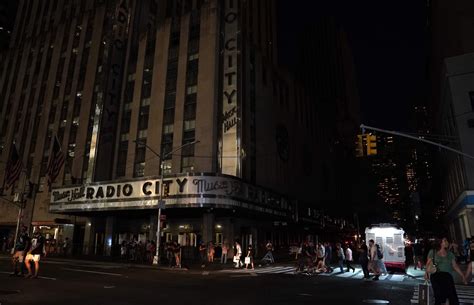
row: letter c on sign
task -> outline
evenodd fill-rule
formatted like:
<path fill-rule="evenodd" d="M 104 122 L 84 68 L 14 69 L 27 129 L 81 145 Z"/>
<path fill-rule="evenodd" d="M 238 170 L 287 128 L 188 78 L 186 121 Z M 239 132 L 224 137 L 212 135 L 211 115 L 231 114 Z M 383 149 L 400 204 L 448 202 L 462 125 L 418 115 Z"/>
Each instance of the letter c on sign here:
<path fill-rule="evenodd" d="M 148 196 L 152 194 L 153 193 L 149 190 L 149 186 L 150 188 L 152 184 L 151 182 L 145 182 L 143 185 L 142 190 L 144 194 Z"/>
<path fill-rule="evenodd" d="M 230 38 L 232 39 L 227 40 L 225 44 L 225 49 L 229 51 L 235 50 L 236 48 L 235 44 L 233 44 L 231 47 L 231 43 L 234 43 L 236 42 L 236 39 L 234 38 Z"/>
<path fill-rule="evenodd" d="M 233 12 L 229 12 L 226 16 L 225 14 L 225 20 L 227 23 L 231 23 L 235 21 L 237 18 L 237 13 Z"/>

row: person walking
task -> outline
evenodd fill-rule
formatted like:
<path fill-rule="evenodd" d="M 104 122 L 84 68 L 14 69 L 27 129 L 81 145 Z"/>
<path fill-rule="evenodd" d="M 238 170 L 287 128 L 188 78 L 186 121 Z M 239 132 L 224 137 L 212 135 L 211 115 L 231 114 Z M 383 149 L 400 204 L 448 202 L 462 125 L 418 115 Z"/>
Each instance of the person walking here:
<path fill-rule="evenodd" d="M 368 248 L 366 244 L 364 243 L 360 246 L 359 251 L 359 262 L 363 271 L 364 276 L 364 280 L 368 280 L 370 278 L 369 273 L 368 265 L 369 263 L 368 252 Z"/>
<path fill-rule="evenodd" d="M 325 244 L 325 262 L 326 266 L 330 266 L 332 259 L 332 247 L 327 241 Z"/>
<path fill-rule="evenodd" d="M 228 242 L 224 242 L 222 245 L 221 264 L 226 264 L 227 262 L 227 258 L 229 247 L 227 243 Z"/>
<path fill-rule="evenodd" d="M 378 260 L 379 262 L 379 257 L 376 244 L 375 243 L 373 239 L 369 240 L 369 269 L 374 275 L 373 281 L 378 281 L 381 274 L 380 266 Z"/>
<path fill-rule="evenodd" d="M 66 257 L 67 257 L 68 253 L 69 253 L 69 249 L 70 245 L 69 239 L 70 238 L 66 237 L 63 243 L 63 256 Z"/>
<path fill-rule="evenodd" d="M 273 249 L 273 245 L 272 245 L 271 241 L 267 241 L 267 243 L 265 247 L 267 252 L 262 260 L 262 261 L 264 260 L 272 264 L 274 263 Z"/>
<path fill-rule="evenodd" d="M 235 268 L 240 268 L 242 265 L 241 259 L 242 253 L 242 249 L 240 244 L 237 240 L 235 243 L 235 254 L 234 258 Z"/>
<path fill-rule="evenodd" d="M 176 262 L 176 268 L 181 268 L 181 248 L 180 244 L 175 241 L 173 247 L 175 260 Z"/>
<path fill-rule="evenodd" d="M 421 271 L 422 270 L 424 269 L 423 262 L 423 247 L 419 240 L 417 240 L 414 245 L 413 247 L 414 261 L 414 268 L 416 271 L 418 267 Z"/>
<path fill-rule="evenodd" d="M 382 248 L 379 244 L 376 244 L 376 245 L 378 260 L 377 262 L 380 270 L 381 274 L 386 275 L 388 274 L 385 264 L 383 260 L 383 254 L 384 252 Z"/>
<path fill-rule="evenodd" d="M 45 250 L 44 245 L 45 241 L 44 238 L 38 230 L 34 235 L 31 241 L 31 247 L 28 252 L 25 263 L 28 270 L 28 274 L 25 278 L 38 278 L 38 275 L 40 267 L 39 263 L 40 261 L 40 257 L 45 254 L 44 252 Z M 33 261 L 35 266 L 34 276 L 32 272 L 31 261 Z"/>
<path fill-rule="evenodd" d="M 25 264 L 24 261 L 26 254 L 25 252 L 29 250 L 31 241 L 28 235 L 26 226 L 22 226 L 21 230 L 16 243 L 12 258 L 13 271 L 12 276 L 22 275 L 24 274 L 24 268 Z M 18 269 L 19 266 L 19 271 Z"/>
<path fill-rule="evenodd" d="M 456 271 L 461 277 L 464 283 L 467 284 L 465 274 L 462 273 L 457 263 L 454 254 L 448 250 L 449 248 L 449 241 L 445 236 L 436 247 L 436 248 L 429 251 L 426 266 L 425 279 L 431 281 L 435 300 L 435 305 L 439 305 L 444 304 L 448 299 L 450 305 L 459 305 L 459 301 L 456 290 L 453 277 L 453 271 Z"/>
<path fill-rule="evenodd" d="M 347 246 L 345 253 L 345 259 L 346 257 L 345 263 L 346 261 L 347 272 L 348 272 L 352 269 L 353 272 L 355 272 L 355 268 L 350 264 L 353 262 L 353 254 L 351 249 L 350 246 Z"/>
<path fill-rule="evenodd" d="M 248 269 L 248 266 L 251 265 L 253 271 L 254 269 L 254 251 L 252 245 L 249 245 L 247 251 L 247 256 L 245 258 L 245 268 Z"/>
<path fill-rule="evenodd" d="M 213 263 L 214 259 L 215 252 L 215 248 L 213 242 L 211 242 L 213 241 L 209 242 L 208 249 L 208 261 L 209 263 Z"/>
<path fill-rule="evenodd" d="M 336 246 L 336 252 L 338 260 L 338 263 L 341 273 L 344 273 L 343 265 L 345 258 L 344 251 L 340 243 L 337 243 Z"/>

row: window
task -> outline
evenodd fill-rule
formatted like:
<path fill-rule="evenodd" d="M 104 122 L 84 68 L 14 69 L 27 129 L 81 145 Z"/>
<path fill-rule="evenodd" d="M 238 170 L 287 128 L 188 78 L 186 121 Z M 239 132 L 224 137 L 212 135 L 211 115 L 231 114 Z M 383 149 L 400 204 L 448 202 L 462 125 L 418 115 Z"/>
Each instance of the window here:
<path fill-rule="evenodd" d="M 125 176 L 125 174 L 127 163 L 128 143 L 128 141 L 121 141 L 119 145 L 119 152 L 117 162 L 117 177 L 121 177 Z"/>
<path fill-rule="evenodd" d="M 466 122 L 468 123 L 468 127 L 470 128 L 474 128 L 474 119 L 470 119 Z"/>
<path fill-rule="evenodd" d="M 163 173 L 164 175 L 169 174 L 173 173 L 172 172 L 172 160 L 164 160 L 162 163 L 162 167 Z"/>
<path fill-rule="evenodd" d="M 145 173 L 145 162 L 140 162 L 142 163 L 135 163 L 134 176 L 135 177 L 143 177 Z"/>
<path fill-rule="evenodd" d="M 128 133 L 130 129 L 131 113 L 131 111 L 128 111 L 123 114 L 121 125 L 121 133 Z"/>
<path fill-rule="evenodd" d="M 194 130 L 195 128 L 195 120 L 185 120 L 184 123 L 184 131 Z"/>
<path fill-rule="evenodd" d="M 174 121 L 174 108 L 170 108 L 172 109 L 166 109 L 164 112 L 163 123 L 166 124 L 172 124 Z"/>
<path fill-rule="evenodd" d="M 185 157 L 183 155 L 182 159 L 181 164 L 182 169 L 181 172 L 190 172 L 194 171 L 194 158 L 193 156 Z"/>
<path fill-rule="evenodd" d="M 192 94 L 197 93 L 197 86 L 195 85 L 191 86 L 188 86 L 187 88 L 187 92 L 186 90 L 187 95 L 191 95 Z"/>
<path fill-rule="evenodd" d="M 149 106 L 144 106 L 146 107 L 141 107 L 140 110 L 138 126 L 139 130 L 143 130 L 148 128 L 149 109 Z"/>
<path fill-rule="evenodd" d="M 164 125 L 163 130 L 163 134 L 172 134 L 174 129 L 174 125 L 172 124 L 166 124 L 168 125 Z"/>

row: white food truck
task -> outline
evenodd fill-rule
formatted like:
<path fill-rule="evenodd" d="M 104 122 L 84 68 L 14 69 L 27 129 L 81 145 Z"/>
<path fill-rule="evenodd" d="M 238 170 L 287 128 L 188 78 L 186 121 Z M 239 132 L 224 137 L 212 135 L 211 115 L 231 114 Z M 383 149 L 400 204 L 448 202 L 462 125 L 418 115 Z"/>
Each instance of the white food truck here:
<path fill-rule="evenodd" d="M 377 224 L 366 228 L 365 232 L 367 247 L 369 243 L 369 240 L 373 239 L 376 244 L 380 245 L 383 252 L 383 260 L 386 266 L 396 268 L 405 269 L 405 263 L 406 259 L 405 254 L 405 249 L 404 230 L 396 225 L 390 224 Z"/>

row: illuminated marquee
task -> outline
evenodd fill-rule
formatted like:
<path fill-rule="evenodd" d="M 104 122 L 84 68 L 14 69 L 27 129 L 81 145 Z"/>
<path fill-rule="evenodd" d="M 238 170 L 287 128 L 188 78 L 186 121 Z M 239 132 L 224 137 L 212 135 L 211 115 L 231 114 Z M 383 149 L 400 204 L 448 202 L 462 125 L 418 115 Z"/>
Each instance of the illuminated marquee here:
<path fill-rule="evenodd" d="M 209 174 L 203 175 L 188 175 L 164 179 L 162 197 L 167 207 L 214 207 L 229 208 L 240 207 L 283 216 L 287 215 L 292 209 L 287 199 L 280 195 L 253 185 L 245 183 L 240 180 L 227 176 L 217 176 Z M 131 209 L 148 209 L 157 207 L 160 194 L 160 178 L 151 177 L 147 179 L 118 182 L 89 184 L 73 187 L 52 189 L 50 201 L 50 212 L 80 212 L 100 210 Z"/>

